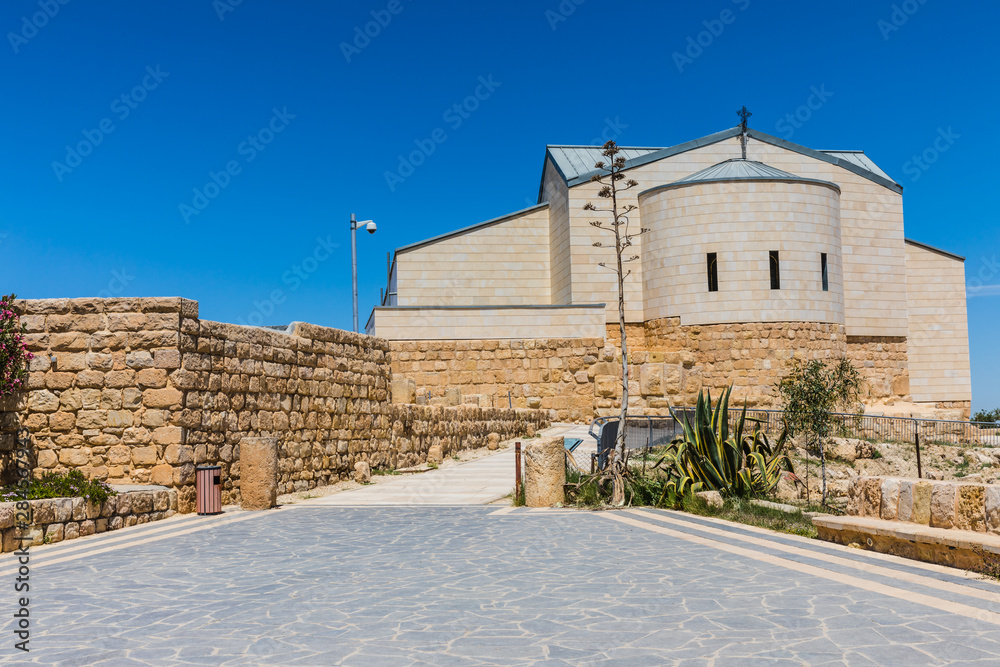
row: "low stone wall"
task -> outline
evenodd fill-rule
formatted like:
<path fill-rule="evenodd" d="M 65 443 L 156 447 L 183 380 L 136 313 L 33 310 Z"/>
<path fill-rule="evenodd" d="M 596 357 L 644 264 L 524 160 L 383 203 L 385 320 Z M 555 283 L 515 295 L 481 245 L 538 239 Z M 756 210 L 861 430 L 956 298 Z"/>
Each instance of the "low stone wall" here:
<path fill-rule="evenodd" d="M 1000 485 L 996 485 L 927 480 L 875 477 L 859 477 L 852 480 L 849 490 L 848 513 L 857 516 L 915 523 L 937 528 L 1000 534 Z"/>
<path fill-rule="evenodd" d="M 527 409 L 500 409 L 463 406 L 454 408 L 410 405 L 406 406 L 395 406 L 392 415 L 392 441 L 394 445 L 391 455 L 395 456 L 395 461 L 373 452 L 367 460 L 373 468 L 386 467 L 401 468 L 427 463 L 429 450 L 433 447 L 439 447 L 443 456 L 449 456 L 462 450 L 487 447 L 491 434 L 496 434 L 495 441 L 509 440 L 518 436 L 530 436 L 549 425 L 548 414 L 545 410 Z"/>
<path fill-rule="evenodd" d="M 28 539 L 24 542 L 32 546 L 53 543 L 167 518 L 177 512 L 178 490 L 164 488 L 123 491 L 101 503 L 90 502 L 80 498 L 63 498 L 34 500 L 28 501 L 34 524 L 25 533 Z M 0 503 L 0 531 L 2 535 L 1 552 L 12 552 L 21 546 L 21 530 L 15 526 L 15 503 Z"/>

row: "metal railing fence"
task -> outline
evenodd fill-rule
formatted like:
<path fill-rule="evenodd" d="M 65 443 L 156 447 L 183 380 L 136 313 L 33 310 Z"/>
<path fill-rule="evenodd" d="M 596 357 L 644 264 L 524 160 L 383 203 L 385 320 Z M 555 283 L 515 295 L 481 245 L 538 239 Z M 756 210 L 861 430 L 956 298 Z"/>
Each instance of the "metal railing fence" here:
<path fill-rule="evenodd" d="M 912 443 L 916 451 L 918 476 L 922 476 L 920 453 L 921 445 L 935 444 L 959 446 L 1000 447 L 1000 423 L 922 419 L 918 418 L 834 413 L 835 425 L 833 436 L 855 438 L 878 442 Z M 624 440 L 629 450 L 641 450 L 667 445 L 683 433 L 683 425 L 671 415 L 658 416 L 628 415 Z M 780 410 L 754 409 L 747 411 L 747 417 L 757 422 L 770 439 L 778 437 L 784 428 L 784 412 Z M 695 408 L 673 409 L 678 418 L 693 420 Z M 730 407 L 729 418 L 732 424 L 743 410 Z M 618 417 L 602 417 L 593 421 L 598 425 L 614 420 Z"/>

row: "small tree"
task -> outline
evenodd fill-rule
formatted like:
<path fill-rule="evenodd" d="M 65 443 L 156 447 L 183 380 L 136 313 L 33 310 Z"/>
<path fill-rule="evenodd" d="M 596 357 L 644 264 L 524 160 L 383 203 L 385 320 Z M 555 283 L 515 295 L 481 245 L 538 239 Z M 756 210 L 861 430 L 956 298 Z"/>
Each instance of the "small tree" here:
<path fill-rule="evenodd" d="M 33 354 L 27 350 L 27 344 L 25 340 L 25 327 L 20 321 L 19 315 L 14 311 L 15 294 L 10 294 L 0 298 L 0 397 L 7 396 L 24 389 L 26 384 L 27 376 L 27 362 L 33 358 Z"/>
<path fill-rule="evenodd" d="M 830 367 L 821 360 L 795 361 L 789 373 L 777 386 L 784 403 L 784 420 L 789 433 L 802 435 L 817 445 L 820 454 L 822 470 L 822 504 L 826 504 L 827 488 L 824 441 L 834 432 L 835 419 L 832 413 L 838 410 L 860 414 L 864 408 L 860 398 L 864 381 L 858 370 L 844 357 Z M 808 466 L 807 462 L 806 488 L 808 500 Z"/>
<path fill-rule="evenodd" d="M 605 173 L 593 176 L 591 180 L 603 186 L 598 193 L 599 197 L 607 201 L 607 205 L 600 208 L 589 202 L 584 205 L 584 210 L 610 214 L 610 224 L 602 220 L 591 221 L 589 225 L 614 234 L 615 265 L 611 266 L 601 261 L 598 266 L 614 270 L 617 278 L 620 339 L 622 371 L 622 395 L 619 428 L 615 449 L 620 463 L 625 461 L 625 427 L 628 409 L 629 383 L 628 349 L 625 316 L 624 280 L 632 273 L 624 269 L 625 264 L 635 261 L 640 257 L 629 252 L 635 238 L 648 230 L 644 228 L 630 230 L 629 216 L 638 207 L 633 204 L 621 204 L 618 199 L 620 194 L 637 186 L 637 181 L 625 177 L 626 158 L 619 155 L 620 149 L 614 141 L 609 141 L 603 145 L 602 155 L 608 160 L 597 161 L 595 168 Z M 614 452 L 608 459 L 608 466 L 616 465 Z M 611 247 L 601 242 L 596 242 L 592 245 L 598 248 Z"/>

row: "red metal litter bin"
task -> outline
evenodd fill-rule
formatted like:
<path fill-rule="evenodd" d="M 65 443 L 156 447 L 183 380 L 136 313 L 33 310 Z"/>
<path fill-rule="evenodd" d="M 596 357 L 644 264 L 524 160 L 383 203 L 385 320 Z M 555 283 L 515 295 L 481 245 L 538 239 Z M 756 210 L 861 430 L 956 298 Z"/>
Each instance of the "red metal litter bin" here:
<path fill-rule="evenodd" d="M 221 466 L 201 466 L 196 468 L 196 507 L 198 515 L 212 515 L 222 513 L 221 496 Z"/>

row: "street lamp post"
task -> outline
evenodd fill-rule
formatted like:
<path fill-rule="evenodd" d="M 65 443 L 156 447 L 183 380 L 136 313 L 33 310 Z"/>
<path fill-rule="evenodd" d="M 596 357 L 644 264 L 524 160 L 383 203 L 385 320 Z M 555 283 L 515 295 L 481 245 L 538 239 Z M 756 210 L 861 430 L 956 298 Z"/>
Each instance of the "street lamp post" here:
<path fill-rule="evenodd" d="M 350 217 L 351 241 L 352 271 L 352 289 L 353 311 L 353 328 L 354 332 L 359 332 L 358 294 L 357 275 L 356 232 L 359 226 L 364 226 L 367 231 L 373 235 L 376 231 L 376 226 L 375 222 L 371 220 L 363 221 L 357 221 L 355 214 L 352 213 Z"/>

